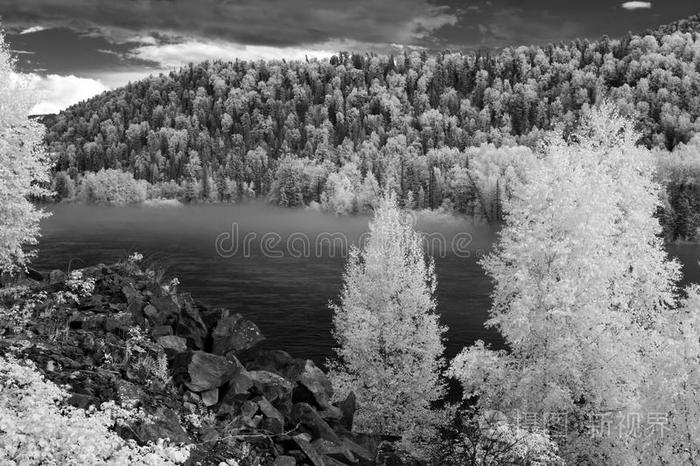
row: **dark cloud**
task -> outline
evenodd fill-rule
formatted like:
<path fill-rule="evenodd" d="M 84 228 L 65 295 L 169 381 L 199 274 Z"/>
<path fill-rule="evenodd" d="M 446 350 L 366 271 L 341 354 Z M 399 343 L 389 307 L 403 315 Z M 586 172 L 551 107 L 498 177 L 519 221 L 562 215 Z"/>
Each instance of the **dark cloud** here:
<path fill-rule="evenodd" d="M 140 44 L 136 42 L 128 42 L 117 44 L 112 43 L 103 37 L 92 35 L 79 34 L 72 30 L 65 28 L 51 28 L 31 33 L 8 33 L 6 38 L 15 54 L 19 53 L 18 60 L 19 71 L 30 72 L 48 70 L 52 73 L 65 74 L 73 74 L 91 70 L 117 69 L 133 67 L 144 67 L 155 66 L 154 63 L 134 59 L 129 55 L 129 51 Z M 23 56 L 30 51 L 32 56 Z"/>
<path fill-rule="evenodd" d="M 668 0 L 653 2 L 651 8 L 638 9 L 631 11 L 623 7 L 624 1 L 602 0 L 592 0 L 568 2 L 559 0 L 478 0 L 465 2 L 455 0 L 447 3 L 460 10 L 459 21 L 454 27 L 448 25 L 439 31 L 440 38 L 454 48 L 499 47 L 511 45 L 521 45 L 554 43 L 580 38 L 597 39 L 604 35 L 620 37 L 629 32 L 638 33 L 700 12 L 700 4 L 695 0 Z"/>
<path fill-rule="evenodd" d="M 652 7 L 630 11 L 624 8 L 625 1 L 589 0 L 582 2 L 564 2 L 560 0 L 110 0 L 2 0 L 0 11 L 5 28 L 16 33 L 32 28 L 60 27 L 112 42 L 111 48 L 100 45 L 101 49 L 122 53 L 121 45 L 137 42 L 144 37 L 156 37 L 158 43 L 180 43 L 195 39 L 226 41 L 240 45 L 283 47 L 301 47 L 329 43 L 363 44 L 373 49 L 382 44 L 399 44 L 428 47 L 432 49 L 488 47 L 553 42 L 581 37 L 596 38 L 604 34 L 619 36 L 629 31 L 641 31 L 700 11 L 697 0 L 668 0 L 653 3 Z"/>
<path fill-rule="evenodd" d="M 449 7 L 431 4 L 423 0 L 242 0 L 238 1 L 224 0 L 108 0 L 3 0 L 1 11 L 6 26 L 19 30 L 34 26 L 62 26 L 81 31 L 95 30 L 119 42 L 131 39 L 134 34 L 146 34 L 156 31 L 223 39 L 243 44 L 275 46 L 289 46 L 343 39 L 383 43 L 418 43 L 443 25 L 454 23 L 456 18 Z"/>

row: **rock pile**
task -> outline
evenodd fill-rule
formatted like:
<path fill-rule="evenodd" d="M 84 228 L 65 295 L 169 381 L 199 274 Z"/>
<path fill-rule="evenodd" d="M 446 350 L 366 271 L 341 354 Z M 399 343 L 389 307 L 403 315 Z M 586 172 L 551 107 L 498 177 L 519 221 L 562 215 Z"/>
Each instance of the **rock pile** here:
<path fill-rule="evenodd" d="M 382 439 L 352 432 L 355 399 L 353 393 L 340 403 L 333 403 L 333 389 L 325 373 L 310 360 L 294 358 L 284 351 L 255 349 L 264 338 L 257 326 L 241 315 L 224 308 L 210 308 L 194 301 L 190 295 L 160 284 L 153 274 L 144 272 L 135 264 L 126 263 L 109 266 L 100 265 L 82 270 L 83 279 L 94 280 L 94 291 L 73 302 L 59 304 L 58 296 L 71 290 L 63 273 L 54 270 L 32 288 L 48 292 L 48 298 L 34 306 L 34 314 L 22 331 L 13 333 L 0 325 L 0 351 L 27 340 L 34 343 L 21 345 L 23 355 L 35 361 L 51 381 L 70 385 L 73 394 L 69 402 L 84 408 L 110 399 L 139 406 L 150 415 L 150 419 L 119 433 L 141 442 L 167 437 L 172 441 L 198 445 L 189 459 L 192 464 L 221 464 L 240 451 L 241 441 L 254 446 L 257 462 L 279 466 L 400 464 Z"/>

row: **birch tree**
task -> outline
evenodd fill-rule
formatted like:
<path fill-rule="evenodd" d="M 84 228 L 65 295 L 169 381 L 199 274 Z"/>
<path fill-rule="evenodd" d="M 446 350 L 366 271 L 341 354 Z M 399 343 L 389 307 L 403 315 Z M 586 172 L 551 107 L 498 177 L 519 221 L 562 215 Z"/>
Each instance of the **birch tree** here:
<path fill-rule="evenodd" d="M 37 243 L 39 232 L 39 221 L 48 214 L 37 208 L 30 200 L 31 196 L 39 197 L 49 194 L 40 184 L 49 182 L 49 160 L 42 144 L 44 128 L 40 123 L 27 118 L 33 103 L 30 97 L 30 91 L 20 75 L 14 72 L 14 61 L 4 40 L 4 36 L 0 32 L 0 272 L 14 272 L 26 266 L 34 252 L 30 248 Z"/>
<path fill-rule="evenodd" d="M 632 122 L 620 116 L 613 107 L 605 103 L 583 117 L 579 127 L 568 139 L 556 132 L 546 140 L 535 163 L 528 166 L 524 182 L 514 188 L 512 198 L 506 202 L 506 223 L 495 251 L 481 263 L 494 281 L 493 304 L 487 325 L 498 328 L 510 347 L 510 352 L 492 352 L 480 343 L 464 350 L 452 363 L 451 374 L 463 383 L 466 396 L 477 396 L 480 408 L 502 410 L 509 413 L 525 413 L 545 424 L 547 416 L 556 413 L 555 427 L 566 433 L 562 451 L 568 460 L 623 464 L 633 457 L 630 438 L 597 434 L 597 421 L 607 430 L 611 418 L 613 432 L 622 417 L 641 410 L 643 388 L 652 375 L 649 348 L 658 336 L 652 327 L 674 305 L 676 281 L 679 277 L 679 265 L 666 257 L 660 237 L 660 225 L 653 215 L 659 203 L 660 186 L 652 181 L 654 162 L 649 151 L 636 145 L 639 136 Z"/>
<path fill-rule="evenodd" d="M 652 366 L 650 371 L 652 375 L 644 388 L 642 412 L 647 415 L 646 424 L 652 435 L 643 436 L 635 447 L 642 464 L 679 464 L 696 466 L 700 464 L 700 288 L 696 283 L 684 290 L 685 297 L 676 309 L 657 321 L 656 328 L 659 334 L 659 338 L 647 341 L 649 355 Z"/>

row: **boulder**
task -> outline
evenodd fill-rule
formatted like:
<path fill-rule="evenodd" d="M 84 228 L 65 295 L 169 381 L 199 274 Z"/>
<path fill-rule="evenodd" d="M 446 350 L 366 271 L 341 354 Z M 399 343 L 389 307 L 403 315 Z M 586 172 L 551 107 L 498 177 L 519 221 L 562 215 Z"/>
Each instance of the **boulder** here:
<path fill-rule="evenodd" d="M 180 337 L 172 335 L 167 335 L 161 336 L 157 339 L 158 344 L 163 347 L 166 351 L 169 350 L 175 352 L 183 352 L 187 351 L 187 343 L 185 338 Z"/>
<path fill-rule="evenodd" d="M 247 373 L 253 384 L 260 394 L 273 403 L 279 400 L 283 400 L 291 397 L 293 386 L 292 382 L 289 381 L 283 377 L 268 371 L 259 370 L 257 371 L 248 371 Z"/>
<path fill-rule="evenodd" d="M 284 430 L 284 426 L 283 422 L 275 418 L 265 417 L 261 422 L 259 426 L 264 432 L 274 435 L 278 435 L 282 434 Z"/>
<path fill-rule="evenodd" d="M 91 405 L 98 406 L 100 405 L 100 400 L 93 396 L 84 394 L 75 393 L 71 395 L 67 398 L 66 403 L 77 408 L 80 408 L 85 410 L 89 408 Z"/>
<path fill-rule="evenodd" d="M 239 395 L 246 394 L 254 385 L 253 381 L 250 376 L 248 372 L 241 368 L 241 371 L 235 374 L 229 381 L 229 392 Z"/>
<path fill-rule="evenodd" d="M 214 406 L 218 403 L 219 395 L 219 388 L 212 388 L 201 393 L 201 399 L 204 405 L 208 407 Z"/>
<path fill-rule="evenodd" d="M 106 318 L 104 321 L 104 327 L 105 331 L 112 333 L 125 340 L 128 335 L 130 326 L 114 318 Z"/>
<path fill-rule="evenodd" d="M 276 373 L 284 377 L 289 378 L 290 373 L 298 373 L 298 371 L 290 371 L 290 366 L 294 364 L 295 360 L 286 351 L 278 350 L 257 349 L 247 354 L 242 354 L 241 358 L 246 358 L 241 360 L 249 370 L 264 370 Z"/>
<path fill-rule="evenodd" d="M 131 314 L 133 318 L 139 325 L 144 325 L 145 321 L 144 302 L 142 296 L 139 294 L 132 297 L 128 297 L 127 306 L 126 311 Z"/>
<path fill-rule="evenodd" d="M 347 466 L 347 464 L 348 463 L 337 460 L 333 457 L 327 455 L 323 455 L 321 456 L 326 466 Z"/>
<path fill-rule="evenodd" d="M 66 275 L 62 270 L 56 269 L 52 270 L 49 274 L 49 284 L 54 285 L 52 284 L 64 283 L 66 279 Z"/>
<path fill-rule="evenodd" d="M 257 402 L 261 412 L 268 418 L 276 419 L 280 422 L 283 427 L 285 423 L 284 416 L 266 399 L 264 397 L 257 401 Z"/>
<path fill-rule="evenodd" d="M 317 439 L 312 442 L 312 444 L 320 454 L 342 461 L 345 463 L 356 463 L 357 460 L 353 453 L 343 444 L 339 444 L 323 439 Z"/>
<path fill-rule="evenodd" d="M 325 409 L 332 408 L 330 402 L 333 392 L 332 386 L 330 381 L 324 372 L 315 365 L 311 360 L 306 360 L 303 368 L 293 380 L 310 392 L 313 397 L 314 403 L 319 407 Z"/>
<path fill-rule="evenodd" d="M 294 457 L 282 455 L 276 458 L 272 464 L 272 466 L 296 466 L 297 463 Z"/>
<path fill-rule="evenodd" d="M 151 304 L 147 304 L 143 309 L 144 314 L 150 321 L 154 322 L 159 326 L 165 326 L 165 322 L 163 322 L 160 316 L 159 312 L 157 308 Z"/>
<path fill-rule="evenodd" d="M 340 408 L 334 406 L 330 406 L 330 407 L 323 410 L 318 411 L 319 414 L 323 419 L 328 420 L 338 421 L 342 419 L 343 413 Z"/>
<path fill-rule="evenodd" d="M 201 432 L 200 435 L 202 442 L 209 444 L 213 444 L 221 438 L 220 433 L 213 427 L 204 427 Z"/>
<path fill-rule="evenodd" d="M 82 312 L 91 312 L 102 313 L 107 312 L 110 304 L 104 296 L 96 293 L 88 297 L 83 299 L 78 306 L 78 310 Z"/>
<path fill-rule="evenodd" d="M 302 433 L 294 436 L 293 439 L 298 446 L 305 455 L 309 460 L 312 465 L 317 466 L 325 466 L 325 463 L 323 459 L 313 446 L 305 437 Z"/>
<path fill-rule="evenodd" d="M 234 355 L 240 352 L 251 348 L 264 339 L 258 327 L 252 322 L 244 318 L 241 314 L 235 313 L 231 314 L 229 310 L 224 310 L 222 315 L 212 333 L 212 337 L 213 345 L 212 350 L 215 354 L 224 355 Z"/>
<path fill-rule="evenodd" d="M 40 282 L 44 280 L 44 276 L 38 271 L 30 267 L 26 267 L 26 277 L 35 281 Z"/>
<path fill-rule="evenodd" d="M 135 288 L 133 284 L 129 283 L 130 284 L 125 285 L 120 289 L 124 297 L 127 301 L 129 303 L 135 300 L 142 300 L 143 298 L 140 292 Z"/>
<path fill-rule="evenodd" d="M 185 383 L 188 389 L 194 392 L 202 392 L 216 388 L 221 386 L 232 378 L 232 377 L 243 368 L 237 361 L 232 361 L 224 357 L 200 351 L 194 351 L 187 369 L 190 381 Z"/>
<path fill-rule="evenodd" d="M 205 342 L 210 331 L 203 321 L 198 308 L 189 295 L 184 295 L 181 300 L 180 312 L 174 326 L 174 333 L 179 336 L 185 337 L 193 346 L 199 349 L 205 349 Z"/>
<path fill-rule="evenodd" d="M 174 443 L 188 443 L 190 440 L 186 432 L 180 424 L 176 412 L 168 408 L 161 407 L 154 413 L 150 413 L 150 421 L 140 424 L 136 430 L 139 439 L 144 442 L 150 441 L 155 443 L 160 439 L 168 439 Z"/>
<path fill-rule="evenodd" d="M 346 437 L 341 439 L 342 444 L 357 457 L 359 457 L 362 461 L 372 463 L 374 462 L 375 457 L 371 451 L 366 447 L 359 444 L 353 440 Z M 372 440 L 371 436 L 370 438 L 363 438 L 367 441 Z M 375 450 L 376 450 L 376 445 L 373 445 Z"/>
<path fill-rule="evenodd" d="M 241 414 L 246 417 L 253 418 L 259 409 L 259 405 L 252 401 L 246 400 L 241 406 Z"/>
<path fill-rule="evenodd" d="M 180 309 L 171 296 L 167 295 L 163 295 L 159 292 L 152 294 L 150 300 L 150 304 L 158 311 L 152 319 L 155 322 L 162 325 L 170 323 L 175 321 L 180 313 Z"/>
<path fill-rule="evenodd" d="M 151 332 L 152 336 L 157 339 L 158 338 L 162 336 L 166 336 L 173 335 L 173 331 L 171 326 L 167 325 L 156 325 L 158 326 L 154 326 Z M 182 337 L 177 337 L 180 338 Z M 186 344 L 186 339 L 185 342 Z"/>
<path fill-rule="evenodd" d="M 314 438 L 321 438 L 336 443 L 340 443 L 340 440 L 338 436 L 328 424 L 320 416 L 313 407 L 306 403 L 297 403 L 292 407 L 291 418 L 293 424 L 299 423 L 309 431 Z"/>
<path fill-rule="evenodd" d="M 340 424 L 348 430 L 352 430 L 354 419 L 354 414 L 357 408 L 356 397 L 354 392 L 350 392 L 344 400 L 338 404 L 338 408 L 342 411 L 342 415 L 340 419 Z"/>

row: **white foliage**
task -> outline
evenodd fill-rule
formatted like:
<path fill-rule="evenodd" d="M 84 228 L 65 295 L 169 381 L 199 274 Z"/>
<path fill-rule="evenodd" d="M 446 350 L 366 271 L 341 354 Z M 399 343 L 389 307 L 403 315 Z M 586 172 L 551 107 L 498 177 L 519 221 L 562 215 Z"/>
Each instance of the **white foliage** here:
<path fill-rule="evenodd" d="M 146 415 L 121 408 L 112 403 L 104 404 L 101 409 L 88 411 L 63 405 L 68 395 L 60 387 L 43 379 L 32 363 L 21 362 L 12 357 L 0 357 L 0 464 L 16 465 L 25 464 L 97 465 L 168 465 L 185 463 L 189 456 L 189 446 L 172 446 L 163 441 L 142 446 L 136 445 L 134 441 L 124 441 L 112 429 L 116 424 L 132 421 Z"/>
<path fill-rule="evenodd" d="M 439 422 L 437 413 L 431 411 L 430 403 L 441 398 L 444 392 L 443 384 L 439 378 L 443 351 L 442 336 L 445 330 L 439 323 L 434 296 L 436 283 L 433 260 L 426 261 L 421 238 L 397 207 L 395 195 L 390 196 L 381 200 L 370 225 L 370 238 L 361 250 L 353 249 L 345 271 L 345 285 L 342 291 L 340 304 L 331 306 L 333 313 L 334 335 L 338 343 L 336 359 L 329 362 L 329 374 L 339 397 L 343 397 L 352 391 L 356 394 L 359 407 L 354 426 L 357 430 L 391 434 L 425 436 Z"/>
<path fill-rule="evenodd" d="M 28 84 L 19 74 L 14 73 L 14 63 L 2 34 L 0 32 L 0 271 L 12 272 L 24 267 L 35 253 L 26 247 L 36 245 L 39 234 L 39 221 L 48 214 L 37 208 L 29 200 L 30 196 L 41 197 L 50 193 L 39 184 L 49 182 L 49 159 L 42 144 L 44 128 L 40 123 L 27 118 L 34 103 Z"/>
<path fill-rule="evenodd" d="M 525 182 L 514 187 L 511 199 L 506 201 L 506 223 L 496 250 L 482 262 L 495 284 L 489 324 L 498 328 L 511 348 L 510 354 L 494 354 L 480 345 L 465 350 L 453 361 L 451 373 L 464 384 L 467 394 L 478 395 L 481 408 L 531 412 L 542 415 L 553 412 L 567 414 L 576 428 L 570 428 L 567 447 L 591 458 L 613 462 L 626 457 L 627 439 L 612 438 L 592 439 L 585 430 L 576 432 L 584 418 L 604 413 L 626 414 L 641 409 L 641 390 L 652 373 L 646 353 L 650 339 L 657 337 L 650 327 L 674 302 L 679 265 L 668 260 L 661 243 L 659 223 L 653 216 L 659 201 L 659 186 L 652 181 L 654 162 L 649 151 L 634 145 L 639 137 L 631 122 L 621 117 L 610 105 L 604 104 L 585 115 L 578 130 L 567 140 L 560 134 L 553 133 L 542 146 L 540 158 L 525 171 Z"/>
<path fill-rule="evenodd" d="M 648 465 L 662 458 L 668 464 L 683 464 L 696 465 L 700 463 L 700 286 L 692 285 L 686 290 L 687 296 L 674 311 L 667 314 L 656 324 L 661 337 L 654 341 L 650 341 L 648 354 L 653 362 L 652 373 L 644 392 L 644 411 L 654 413 L 666 422 L 659 426 L 659 432 L 638 445 L 639 455 Z M 659 435 L 662 427 L 665 435 Z"/>

